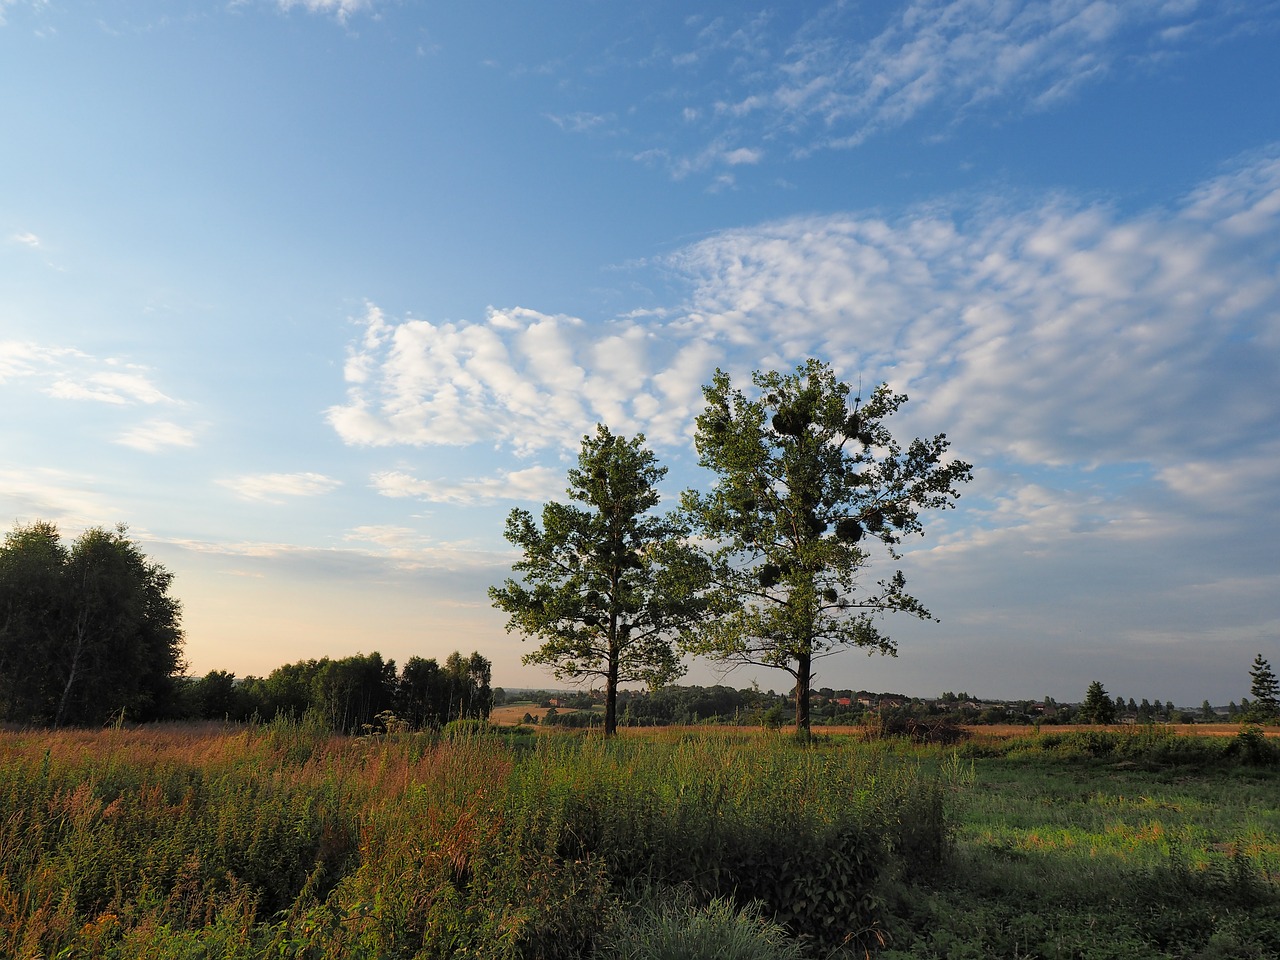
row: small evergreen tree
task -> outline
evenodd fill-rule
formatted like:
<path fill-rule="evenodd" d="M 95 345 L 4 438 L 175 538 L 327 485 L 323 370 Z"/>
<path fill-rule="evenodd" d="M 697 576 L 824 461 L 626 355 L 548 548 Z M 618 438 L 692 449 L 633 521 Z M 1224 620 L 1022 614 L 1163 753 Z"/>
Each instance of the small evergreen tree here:
<path fill-rule="evenodd" d="M 1100 681 L 1095 681 L 1090 684 L 1080 710 L 1079 718 L 1082 722 L 1102 724 L 1110 724 L 1115 722 L 1116 716 L 1116 704 L 1112 700 Z"/>
<path fill-rule="evenodd" d="M 1275 719 L 1280 713 L 1280 684 L 1268 661 L 1258 653 L 1250 669 L 1251 685 L 1251 694 L 1253 698 L 1253 715 L 1260 719 Z"/>

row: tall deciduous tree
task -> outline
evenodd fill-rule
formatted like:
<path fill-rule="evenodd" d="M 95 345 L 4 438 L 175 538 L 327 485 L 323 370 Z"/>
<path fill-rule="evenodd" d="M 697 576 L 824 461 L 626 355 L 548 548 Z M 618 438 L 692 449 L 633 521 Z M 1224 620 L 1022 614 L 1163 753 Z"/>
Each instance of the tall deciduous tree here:
<path fill-rule="evenodd" d="M 49 707 L 56 681 L 50 670 L 49 654 L 58 647 L 66 618 L 66 584 L 65 571 L 68 553 L 55 526 L 49 522 L 37 521 L 27 526 L 20 526 L 6 534 L 0 553 L 0 718 L 23 722 L 47 722 L 53 718 Z"/>
<path fill-rule="evenodd" d="M 541 527 L 527 510 L 515 509 L 507 518 L 505 537 L 524 552 L 512 570 L 522 575 L 488 591 L 495 606 L 510 615 L 506 629 L 541 639 L 541 647 L 524 657 L 524 662 L 549 666 L 560 679 L 598 678 L 605 685 L 605 734 L 616 732 L 618 684 L 623 682 L 666 683 L 684 672 L 672 644 L 675 634 L 701 615 L 700 557 L 684 543 L 688 528 L 675 515 L 653 513 L 660 500 L 656 485 L 667 472 L 645 446 L 643 434 L 629 440 L 598 424 L 595 435 L 583 437 L 577 467 L 568 471 L 568 505 L 552 501 L 543 506 Z"/>
<path fill-rule="evenodd" d="M 884 422 L 908 399 L 881 385 L 863 402 L 821 362 L 811 359 L 794 373 L 756 372 L 754 398 L 735 388 L 722 370 L 704 390 L 706 409 L 697 420 L 696 445 L 701 464 L 718 475 L 712 492 L 686 491 L 682 505 L 698 531 L 718 545 L 714 553 L 717 587 L 712 599 L 714 612 L 685 640 L 691 650 L 729 662 L 783 669 L 795 678 L 797 732 L 808 732 L 810 688 L 815 661 L 851 647 L 894 654 L 897 646 L 876 625 L 882 614 L 896 611 L 927 619 L 931 614 L 909 593 L 901 570 L 873 585 L 860 582 L 875 540 L 895 559 L 902 536 L 922 532 L 921 511 L 949 506 L 958 495 L 957 486 L 971 478 L 971 465 L 949 457 L 946 435 L 914 440 L 903 450 Z"/>
<path fill-rule="evenodd" d="M 7 534 L 0 555 L 0 704 L 6 719 L 56 725 L 95 724 L 117 715 L 146 720 L 163 714 L 175 694 L 174 676 L 182 670 L 180 603 L 170 595 L 173 574 L 147 558 L 122 526 L 113 531 L 90 528 L 65 549 L 54 525 L 38 522 Z"/>

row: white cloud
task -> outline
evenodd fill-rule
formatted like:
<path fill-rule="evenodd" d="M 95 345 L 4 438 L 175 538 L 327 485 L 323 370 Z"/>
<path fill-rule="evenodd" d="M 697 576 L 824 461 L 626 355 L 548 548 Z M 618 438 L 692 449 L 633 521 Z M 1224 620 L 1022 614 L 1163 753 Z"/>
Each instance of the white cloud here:
<path fill-rule="evenodd" d="M 195 445 L 195 434 L 189 429 L 168 421 L 152 420 L 122 434 L 115 442 L 122 445 L 146 452 L 156 452 L 167 447 L 191 447 Z"/>
<path fill-rule="evenodd" d="M 168 404 L 179 403 L 154 384 L 146 367 L 112 358 L 98 358 L 73 348 L 51 346 L 28 341 L 0 341 L 0 381 L 26 379 L 34 381 L 46 395 L 59 399 L 92 401 L 116 406 Z"/>
<path fill-rule="evenodd" d="M 505 556 L 464 541 L 446 542 L 427 537 L 408 527 L 389 525 L 371 525 L 357 527 L 348 532 L 344 539 L 348 542 L 370 544 L 362 552 L 390 559 L 403 569 L 420 569 L 441 568 L 454 570 L 483 569 L 506 566 L 508 562 Z"/>
<path fill-rule="evenodd" d="M 249 475 L 218 481 L 221 485 L 226 486 L 242 498 L 276 504 L 283 503 L 285 497 L 307 497 L 323 495 L 331 492 L 341 485 L 341 481 L 317 473 L 302 472 L 298 473 L 276 473 Z"/>
<path fill-rule="evenodd" d="M 172 399 L 155 387 L 146 376 L 140 373 L 128 373 L 110 371 L 84 375 L 77 379 L 59 378 L 47 389 L 48 395 L 61 399 L 86 400 L 118 405 L 172 403 Z"/>
<path fill-rule="evenodd" d="M 35 248 L 40 247 L 40 238 L 33 233 L 27 232 L 23 232 L 14 235 L 13 239 L 17 242 L 30 247 Z M 1 17 L 0 19 L 0 24 L 4 23 Z M 2 9 L 2 4 L 0 4 L 0 9 Z"/>
<path fill-rule="evenodd" d="M 353 15 L 373 10 L 372 0 L 277 0 L 278 7 L 286 12 L 299 8 L 311 13 L 333 14 L 340 22 L 344 23 Z"/>
<path fill-rule="evenodd" d="M 25 523 L 40 519 L 53 522 L 66 533 L 97 525 L 106 527 L 119 521 L 121 508 L 107 499 L 96 489 L 97 483 L 92 477 L 48 469 L 38 469 L 26 471 L 0 469 L 0 500 L 8 505 L 12 515 L 5 517 L 6 521 Z"/>
<path fill-rule="evenodd" d="M 1158 479 L 1180 496 L 1201 509 L 1216 513 L 1254 510 L 1272 512 L 1280 505 L 1280 489 L 1275 482 L 1280 461 L 1280 441 L 1273 439 L 1241 454 L 1209 460 L 1189 456 L 1183 461 L 1170 463 L 1160 470 Z"/>
<path fill-rule="evenodd" d="M 763 156 L 763 151 L 755 148 L 739 148 L 726 151 L 721 155 L 722 161 L 731 166 L 759 163 Z"/>
<path fill-rule="evenodd" d="M 65 364 L 90 359 L 78 351 L 66 348 L 50 347 L 28 341 L 12 341 L 0 341 L 0 382 L 25 377 L 41 376 L 57 370 Z"/>
<path fill-rule="evenodd" d="M 683 250 L 672 262 L 696 282 L 687 322 L 694 330 L 790 363 L 812 352 L 833 359 L 845 374 L 885 377 L 901 388 L 921 390 L 922 413 L 978 452 L 1007 454 L 1029 462 L 1153 460 L 1180 457 L 1189 435 L 1209 449 L 1275 435 L 1276 404 L 1267 385 L 1279 377 L 1280 284 L 1273 267 L 1280 244 L 1280 162 L 1269 156 L 1223 175 L 1176 208 L 1123 218 L 1105 206 L 1076 204 L 1062 198 L 1019 209 L 1006 206 L 964 210 L 925 209 L 892 222 L 851 216 L 801 218 L 717 235 Z M 1245 221 L 1247 232 L 1229 228 Z"/>
<path fill-rule="evenodd" d="M 348 350 L 348 401 L 327 411 L 328 420 L 347 443 L 372 446 L 501 444 L 524 456 L 540 449 L 573 447 L 598 422 L 606 422 L 618 432 L 633 433 L 641 409 L 648 410 L 657 394 L 644 365 L 671 353 L 679 345 L 664 341 L 637 319 L 606 325 L 603 335 L 576 318 L 524 309 L 490 310 L 484 322 L 434 324 L 416 319 L 389 325 L 377 307 L 369 307 L 365 315 L 366 333 Z"/>
<path fill-rule="evenodd" d="M 422 480 L 400 471 L 391 471 L 375 474 L 372 478 L 374 488 L 384 496 L 396 498 L 412 497 L 431 502 L 467 505 L 487 504 L 502 500 L 542 501 L 562 492 L 565 486 L 564 472 L 540 466 L 520 470 L 504 471 L 495 477 L 473 478 L 460 481 Z"/>
<path fill-rule="evenodd" d="M 691 284 L 684 310 L 638 314 L 597 326 L 526 309 L 494 310 L 479 324 L 392 322 L 371 306 L 350 356 L 348 401 L 329 410 L 330 422 L 349 444 L 495 445 L 523 456 L 546 448 L 567 456 L 597 420 L 625 433 L 643 432 L 657 445 L 684 448 L 701 401 L 700 389 L 718 365 L 743 382 L 752 368 L 787 368 L 811 355 L 830 359 L 841 376 L 869 387 L 883 378 L 914 396 L 899 426 L 916 434 L 946 431 L 965 460 L 1066 471 L 1048 484 L 1011 475 L 985 493 L 988 508 L 978 529 L 1059 530 L 1105 530 L 1110 537 L 1142 538 L 1174 516 L 1187 495 L 1276 509 L 1264 477 L 1280 475 L 1280 283 L 1274 268 L 1280 246 L 1280 155 L 1274 150 L 1249 158 L 1171 206 L 1126 216 L 1105 205 L 1055 196 L 1032 203 L 994 202 L 951 208 L 936 204 L 889 219 L 853 214 L 796 218 L 713 235 L 671 256 L 662 266 Z M 496 498 L 517 473 L 489 481 L 422 481 L 404 474 L 384 474 L 382 491 L 457 503 Z M 1142 509 L 1116 491 L 1091 493 L 1093 470 L 1133 468 L 1159 502 Z M 1036 513 L 1023 498 L 1031 493 L 1046 498 Z"/>
<path fill-rule="evenodd" d="M 581 111 L 566 115 L 546 114 L 546 117 L 560 129 L 571 133 L 583 133 L 606 124 L 612 119 L 608 116 Z"/>

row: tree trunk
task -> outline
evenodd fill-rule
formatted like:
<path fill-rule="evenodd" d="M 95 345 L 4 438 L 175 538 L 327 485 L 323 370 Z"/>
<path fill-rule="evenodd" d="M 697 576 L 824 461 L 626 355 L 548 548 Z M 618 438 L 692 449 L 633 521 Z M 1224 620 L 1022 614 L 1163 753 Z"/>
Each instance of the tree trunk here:
<path fill-rule="evenodd" d="M 796 707 L 795 718 L 797 736 L 807 737 L 810 732 L 810 694 L 812 659 L 810 655 L 806 653 L 797 657 L 796 681 L 795 690 Z"/>
<path fill-rule="evenodd" d="M 86 609 L 82 609 L 77 621 L 75 631 L 75 646 L 70 668 L 53 722 L 53 726 L 55 730 L 61 726 L 67 707 L 71 691 L 75 683 L 81 654 L 84 649 L 88 615 Z"/>
<path fill-rule="evenodd" d="M 617 690 L 619 666 L 619 653 L 617 637 L 617 626 L 616 618 L 611 624 L 610 655 L 607 667 L 605 711 L 605 736 L 610 737 L 616 735 L 616 724 Z"/>

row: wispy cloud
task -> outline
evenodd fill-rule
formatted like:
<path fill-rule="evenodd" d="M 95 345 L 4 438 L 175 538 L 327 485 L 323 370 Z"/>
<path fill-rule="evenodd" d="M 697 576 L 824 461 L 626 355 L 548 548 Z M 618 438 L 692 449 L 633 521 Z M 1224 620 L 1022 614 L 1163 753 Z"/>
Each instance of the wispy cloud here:
<path fill-rule="evenodd" d="M 27 341 L 0 341 L 0 381 L 26 379 L 33 380 L 46 395 L 59 399 L 98 402 L 116 406 L 170 404 L 178 403 L 154 384 L 147 367 L 113 358 L 97 358 L 74 348 L 58 347 Z"/>
<path fill-rule="evenodd" d="M 341 481 L 317 473 L 300 472 L 296 473 L 275 473 L 248 475 L 222 480 L 220 484 L 232 490 L 243 499 L 278 504 L 284 503 L 286 498 L 309 497 L 327 494 L 341 486 Z"/>
<path fill-rule="evenodd" d="M 0 382 L 28 377 L 46 376 L 68 364 L 90 359 L 85 354 L 70 348 L 52 347 L 28 341 L 0 341 Z"/>
<path fill-rule="evenodd" d="M 374 7 L 373 0 L 276 0 L 277 5 L 285 12 L 300 8 L 308 12 L 332 15 L 344 24 L 354 15 L 372 11 Z"/>
<path fill-rule="evenodd" d="M 48 395 L 61 399 L 84 400 L 120 405 L 140 403 L 144 404 L 171 403 L 172 399 L 159 390 L 145 375 L 139 372 L 120 372 L 109 371 L 89 374 L 79 379 L 58 378 L 47 390 Z"/>
<path fill-rule="evenodd" d="M 1123 218 L 1104 205 L 1075 203 L 1064 196 L 1019 209 L 1003 203 L 948 211 L 930 207 L 892 222 L 858 216 L 803 218 L 718 235 L 683 250 L 672 262 L 696 281 L 685 335 L 755 345 L 755 353 L 788 361 L 816 349 L 848 371 L 885 376 L 904 389 L 921 388 L 927 415 L 982 451 L 1007 453 L 1032 463 L 1185 457 L 1187 432 L 1200 429 L 1199 452 L 1273 436 L 1275 406 L 1264 387 L 1277 373 L 1279 282 L 1271 265 L 1280 247 L 1280 158 L 1273 152 L 1213 180 L 1177 207 Z"/>
<path fill-rule="evenodd" d="M 368 525 L 352 528 L 341 537 L 341 545 L 322 546 L 266 541 L 244 540 L 226 541 L 167 538 L 164 543 L 194 553 L 237 561 L 237 566 L 228 572 L 238 576 L 260 576 L 265 568 L 287 568 L 304 577 L 322 576 L 339 578 L 345 582 L 360 580 L 379 580 L 396 571 L 451 570 L 499 570 L 509 565 L 508 557 L 466 542 L 440 541 L 402 525 Z"/>
<path fill-rule="evenodd" d="M 144 452 L 153 453 L 169 447 L 194 447 L 196 442 L 194 431 L 169 421 L 153 420 L 125 432 L 115 442 Z"/>
<path fill-rule="evenodd" d="M 1280 252 L 1280 152 L 1279 148 L 1247 158 L 1175 204 L 1132 215 L 1065 196 L 920 208 L 891 219 L 855 214 L 797 218 L 716 234 L 668 257 L 663 266 L 691 284 L 685 309 L 668 316 L 637 314 L 601 326 L 526 309 L 494 310 L 474 325 L 390 320 L 371 306 L 348 358 L 348 399 L 327 414 L 343 440 L 360 445 L 497 445 L 522 456 L 548 450 L 565 457 L 596 420 L 668 447 L 685 447 L 704 384 L 718 365 L 740 379 L 758 367 L 788 367 L 811 355 L 828 358 L 843 377 L 870 385 L 883 379 L 915 396 L 904 425 L 919 433 L 948 431 L 962 456 L 986 463 L 1073 471 L 1058 484 L 1076 521 L 1138 537 L 1143 525 L 1120 506 L 1094 509 L 1084 494 L 1092 470 L 1129 465 L 1161 494 L 1167 517 L 1177 508 L 1170 497 L 1211 499 L 1233 475 L 1254 489 L 1259 477 L 1280 473 L 1280 416 L 1273 385 L 1280 381 L 1280 282 L 1273 265 Z M 512 476 L 476 486 L 384 473 L 382 491 L 459 503 L 487 495 Z M 992 513 L 991 523 L 1011 524 L 1012 514 Z"/>
<path fill-rule="evenodd" d="M 564 472 L 545 467 L 537 466 L 520 470 L 504 471 L 495 477 L 472 478 L 460 481 L 422 480 L 400 471 L 391 471 L 375 474 L 372 479 L 374 488 L 382 495 L 395 498 L 410 497 L 432 502 L 466 505 L 487 504 L 505 500 L 541 501 L 561 493 L 565 485 Z"/>
<path fill-rule="evenodd" d="M 505 565 L 506 557 L 464 541 L 450 542 L 436 540 L 407 527 L 392 525 L 372 525 L 353 528 L 344 537 L 349 544 L 365 544 L 360 550 L 372 555 L 386 558 L 406 569 L 488 569 Z"/>
<path fill-rule="evenodd" d="M 40 239 L 36 234 L 28 232 L 23 232 L 14 235 L 13 239 L 19 243 L 32 248 L 36 248 L 40 247 Z M 0 0 L 0 13 L 2 13 L 3 7 L 2 0 Z M 2 17 L 0 17 L 0 24 L 2 24 Z"/>
<path fill-rule="evenodd" d="M 72 534 L 90 526 L 109 526 L 121 520 L 121 507 L 107 498 L 98 488 L 99 484 L 92 476 L 51 469 L 19 470 L 0 469 L 0 498 L 14 505 L 14 516 L 6 517 L 6 521 L 29 522 L 39 519 L 55 523 L 66 533 Z"/>
<path fill-rule="evenodd" d="M 546 114 L 547 118 L 560 129 L 572 133 L 582 133 L 597 129 L 610 123 L 613 118 L 610 116 L 581 111 L 566 115 Z"/>
<path fill-rule="evenodd" d="M 661 37 L 660 43 L 676 48 L 668 63 L 679 95 L 638 104 L 613 104 L 613 112 L 636 117 L 629 129 L 646 139 L 628 151 L 643 162 L 664 164 L 675 178 L 712 169 L 770 145 L 773 156 L 855 147 L 876 134 L 927 118 L 935 135 L 985 113 L 999 118 L 1047 109 L 1117 72 L 1145 68 L 1244 31 L 1276 31 L 1276 4 L 1207 3 L 1202 0 L 1035 0 L 1019 3 L 976 0 L 913 0 L 893 5 L 834 3 L 797 6 L 792 18 L 749 12 L 687 18 L 683 35 Z M 671 136 L 693 129 L 704 131 L 704 143 L 692 149 L 673 147 Z M 631 65 L 637 70 L 653 70 L 651 59 Z M 615 69 L 616 60 L 593 69 Z"/>

